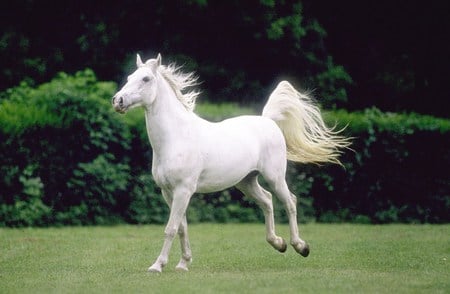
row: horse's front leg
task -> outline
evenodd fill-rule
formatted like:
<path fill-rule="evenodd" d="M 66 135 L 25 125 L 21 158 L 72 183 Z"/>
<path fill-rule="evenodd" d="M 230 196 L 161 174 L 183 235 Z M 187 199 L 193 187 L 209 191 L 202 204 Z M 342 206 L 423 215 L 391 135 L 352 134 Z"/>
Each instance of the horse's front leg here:
<path fill-rule="evenodd" d="M 182 255 L 180 260 L 177 266 L 176 267 L 177 270 L 184 271 L 188 271 L 188 267 L 192 261 L 192 254 L 189 241 L 187 226 L 187 221 L 186 216 L 185 214 L 180 225 L 178 232 L 180 240 L 181 251 Z"/>
<path fill-rule="evenodd" d="M 192 261 L 192 254 L 188 235 L 187 224 L 186 213 L 182 220 L 179 228 L 178 233 L 180 240 L 181 254 L 181 258 L 176 268 L 177 270 L 188 271 L 188 267 Z M 169 207 L 171 208 L 173 200 L 170 193 L 165 190 L 161 190 L 164 199 Z"/>
<path fill-rule="evenodd" d="M 166 199 L 172 199 L 172 203 L 170 209 L 170 214 L 169 219 L 167 225 L 165 229 L 165 237 L 163 245 L 161 252 L 159 256 L 152 266 L 149 267 L 148 272 L 161 272 L 163 267 L 167 264 L 170 250 L 174 238 L 180 227 L 181 222 L 185 219 L 185 215 L 188 204 L 193 192 L 188 189 L 184 188 L 177 188 L 173 190 L 172 197 Z M 168 195 L 166 193 L 165 199 Z"/>

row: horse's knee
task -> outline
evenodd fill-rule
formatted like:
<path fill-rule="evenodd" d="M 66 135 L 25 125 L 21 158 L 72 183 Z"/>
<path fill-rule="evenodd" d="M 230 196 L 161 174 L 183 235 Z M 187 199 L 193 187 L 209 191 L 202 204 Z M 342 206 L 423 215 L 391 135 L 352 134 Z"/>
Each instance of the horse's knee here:
<path fill-rule="evenodd" d="M 297 210 L 295 205 L 292 205 L 288 204 L 287 206 L 286 204 L 286 209 L 288 214 L 296 214 L 297 212 Z"/>
<path fill-rule="evenodd" d="M 175 228 L 170 227 L 166 227 L 165 231 L 164 232 L 166 238 L 173 239 L 177 233 L 178 230 Z"/>
<path fill-rule="evenodd" d="M 296 204 L 297 206 L 297 198 L 292 192 L 291 195 L 291 199 L 295 206 Z"/>
<path fill-rule="evenodd" d="M 271 202 L 270 201 L 266 201 L 258 200 L 257 202 L 258 206 L 262 209 L 264 213 L 273 213 L 273 207 Z"/>
<path fill-rule="evenodd" d="M 186 234 L 185 230 L 186 232 L 186 230 L 184 226 L 180 225 L 180 228 L 179 226 L 177 233 L 178 231 L 178 235 L 181 237 L 184 237 Z"/>

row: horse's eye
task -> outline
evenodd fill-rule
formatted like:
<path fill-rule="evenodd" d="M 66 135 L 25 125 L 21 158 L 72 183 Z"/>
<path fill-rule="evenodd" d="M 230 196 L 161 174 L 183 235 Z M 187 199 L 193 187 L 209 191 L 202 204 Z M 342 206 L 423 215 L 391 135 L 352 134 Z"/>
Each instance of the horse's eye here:
<path fill-rule="evenodd" d="M 144 82 L 149 82 L 150 81 L 150 77 L 146 76 L 142 79 Z"/>

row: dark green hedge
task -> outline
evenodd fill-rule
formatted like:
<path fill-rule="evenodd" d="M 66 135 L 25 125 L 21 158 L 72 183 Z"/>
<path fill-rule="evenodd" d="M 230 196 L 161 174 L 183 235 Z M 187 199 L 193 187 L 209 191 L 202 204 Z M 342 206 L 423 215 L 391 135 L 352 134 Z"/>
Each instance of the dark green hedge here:
<path fill-rule="evenodd" d="M 61 74 L 51 82 L 32 89 L 24 84 L 17 88 L 11 89 L 2 94 L 0 118 L 1 123 L 0 130 L 0 174 L 2 188 L 0 192 L 0 218 L 3 224 L 11 226 L 32 225 L 43 225 L 51 223 L 74 224 L 102 223 L 117 218 L 121 219 L 123 195 L 127 193 L 129 176 L 128 155 L 130 148 L 131 135 L 127 126 L 115 120 L 115 114 L 110 111 L 109 98 L 116 88 L 113 83 L 98 82 L 92 71 L 87 70 L 72 76 Z"/>
<path fill-rule="evenodd" d="M 142 111 L 136 110 L 123 116 L 113 112 L 110 105 L 110 99 L 116 89 L 115 83 L 98 82 L 92 71 L 86 70 L 73 76 L 61 74 L 50 82 L 35 88 L 23 84 L 0 94 L 0 226 L 33 226 L 76 224 L 107 224 L 120 222 L 139 223 L 163 223 L 167 220 L 168 209 L 150 176 L 151 151 L 146 134 Z M 437 223 L 450 221 L 450 183 L 448 174 L 450 142 L 450 121 L 417 114 L 382 113 L 375 108 L 364 112 L 350 113 L 343 111 L 326 112 L 325 117 L 331 123 L 339 122 L 340 126 L 348 125 L 344 133 L 354 138 L 353 151 L 347 151 L 343 156 L 344 168 L 337 166 L 288 165 L 288 181 L 291 188 L 299 197 L 299 221 L 342 221 L 382 223 L 393 222 L 428 222 Z M 245 198 L 234 188 L 223 192 L 194 196 L 188 212 L 189 221 L 238 222 L 262 221 L 263 217 L 253 200 Z M 230 104 L 214 105 L 205 103 L 198 106 L 199 113 L 212 121 L 252 111 Z M 275 200 L 276 217 L 280 221 L 288 221 L 280 204 Z"/>
<path fill-rule="evenodd" d="M 349 124 L 347 131 L 348 135 L 355 137 L 353 146 L 354 152 L 347 152 L 344 156 L 345 170 L 340 170 L 335 167 L 326 167 L 311 191 L 314 196 L 316 212 L 319 220 L 327 221 L 336 219 L 336 214 L 340 220 L 383 223 L 392 222 L 450 222 L 450 181 L 448 169 L 450 165 L 450 120 L 415 114 L 383 113 L 376 109 L 369 109 L 364 112 L 350 113 L 342 111 L 333 113 L 332 118 L 340 122 Z"/>

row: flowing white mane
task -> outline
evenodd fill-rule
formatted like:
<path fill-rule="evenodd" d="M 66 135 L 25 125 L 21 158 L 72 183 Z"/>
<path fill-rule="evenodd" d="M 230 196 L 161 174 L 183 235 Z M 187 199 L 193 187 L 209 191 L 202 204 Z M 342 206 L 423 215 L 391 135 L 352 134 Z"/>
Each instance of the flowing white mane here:
<path fill-rule="evenodd" d="M 185 73 L 180 71 L 180 67 L 173 64 L 167 65 L 169 66 L 159 65 L 158 70 L 164 78 L 169 84 L 171 86 L 180 102 L 183 104 L 188 111 L 193 111 L 195 107 L 196 99 L 199 96 L 200 92 L 196 90 L 188 89 L 197 85 L 197 77 L 192 73 Z"/>

